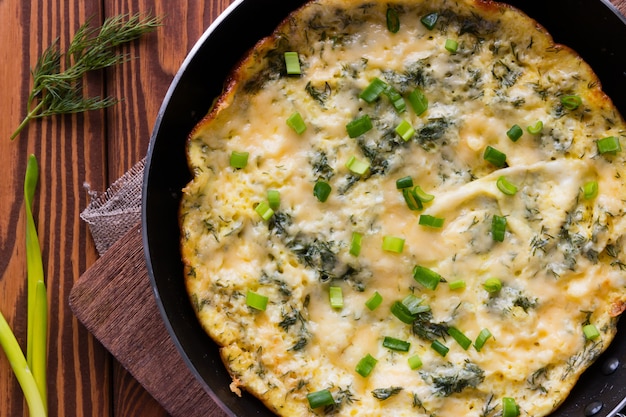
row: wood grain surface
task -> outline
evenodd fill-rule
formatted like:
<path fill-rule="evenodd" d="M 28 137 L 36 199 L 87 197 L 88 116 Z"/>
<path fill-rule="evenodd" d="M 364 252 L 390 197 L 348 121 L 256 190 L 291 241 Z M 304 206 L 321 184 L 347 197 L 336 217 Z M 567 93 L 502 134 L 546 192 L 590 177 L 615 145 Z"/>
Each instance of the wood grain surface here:
<path fill-rule="evenodd" d="M 72 314 L 68 301 L 71 288 L 98 259 L 87 227 L 78 217 L 89 201 L 88 189 L 102 191 L 145 155 L 151 130 L 161 102 L 172 79 L 187 53 L 208 26 L 229 4 L 231 0 L 196 0 L 187 2 L 166 0 L 0 0 L 0 93 L 0 275 L 0 308 L 24 347 L 26 327 L 25 314 L 26 310 L 23 195 L 22 184 L 27 156 L 32 153 L 40 160 L 41 180 L 35 199 L 34 215 L 39 231 L 49 292 L 49 361 L 48 376 L 50 416 L 86 416 L 95 417 L 168 416 L 167 412 L 107 351 Z M 88 94 L 113 95 L 123 98 L 123 102 L 107 110 L 35 121 L 13 142 L 8 138 L 24 115 L 27 96 L 31 86 L 30 70 L 45 47 L 58 37 L 65 46 L 77 28 L 88 19 L 101 23 L 106 16 L 136 12 L 151 12 L 165 17 L 163 27 L 124 49 L 136 58 L 116 68 L 95 74 L 88 78 L 86 88 Z M 0 352 L 0 417 L 19 417 L 29 415 L 23 397 L 4 355 Z M 626 13 L 626 0 L 612 0 L 622 13 Z M 209 411 L 207 415 L 220 416 L 220 411 Z"/>

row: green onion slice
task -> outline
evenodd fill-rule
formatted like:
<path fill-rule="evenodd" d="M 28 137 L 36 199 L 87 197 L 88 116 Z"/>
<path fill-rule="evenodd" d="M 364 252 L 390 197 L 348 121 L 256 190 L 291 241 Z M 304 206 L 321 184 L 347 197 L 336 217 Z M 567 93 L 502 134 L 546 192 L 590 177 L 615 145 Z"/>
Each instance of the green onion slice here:
<path fill-rule="evenodd" d="M 411 176 L 406 176 L 396 180 L 396 185 L 397 189 L 401 189 L 413 187 L 413 181 Z"/>
<path fill-rule="evenodd" d="M 309 403 L 310 408 L 315 409 L 320 407 L 324 407 L 334 405 L 335 403 L 334 399 L 332 395 L 328 389 L 325 389 L 318 391 L 307 394 L 307 399 Z"/>
<path fill-rule="evenodd" d="M 377 77 L 375 77 L 365 89 L 360 93 L 359 97 L 368 103 L 372 103 L 384 92 L 387 87 L 387 83 Z"/>
<path fill-rule="evenodd" d="M 515 142 L 520 139 L 523 134 L 523 130 L 522 129 L 519 125 L 515 124 L 507 131 L 507 135 L 511 141 Z"/>
<path fill-rule="evenodd" d="M 230 158 L 230 166 L 236 169 L 241 169 L 246 167 L 248 161 L 249 153 L 247 152 L 232 151 Z"/>
<path fill-rule="evenodd" d="M 399 30 L 400 26 L 400 22 L 398 13 L 396 9 L 390 7 L 387 9 L 386 16 L 386 21 L 388 30 L 393 33 L 397 33 Z"/>
<path fill-rule="evenodd" d="M 300 113 L 298 112 L 293 112 L 286 121 L 287 125 L 293 129 L 298 135 L 302 134 L 306 129 L 307 128 L 305 123 Z"/>
<path fill-rule="evenodd" d="M 274 210 L 270 207 L 269 203 L 265 201 L 261 201 L 255 208 L 255 210 L 260 217 L 264 220 L 266 221 L 270 219 L 274 214 Z"/>
<path fill-rule="evenodd" d="M 423 204 L 419 198 L 417 198 L 416 194 L 409 188 L 402 188 L 403 197 L 406 203 L 410 210 L 414 211 L 423 209 Z"/>
<path fill-rule="evenodd" d="M 491 230 L 493 240 L 499 242 L 503 242 L 504 240 L 506 230 L 507 220 L 505 216 L 494 215 L 492 219 L 492 223 Z"/>
<path fill-rule="evenodd" d="M 425 112 L 428 108 L 428 100 L 422 90 L 417 88 L 408 95 L 408 99 L 411 106 L 415 113 L 419 116 Z"/>
<path fill-rule="evenodd" d="M 348 134 L 350 138 L 355 138 L 365 133 L 373 128 L 373 125 L 369 116 L 367 114 L 353 120 L 346 125 L 346 129 Z"/>
<path fill-rule="evenodd" d="M 517 417 L 520 415 L 520 411 L 518 406 L 513 398 L 508 397 L 504 397 L 502 400 L 502 417 Z"/>
<path fill-rule="evenodd" d="M 387 336 L 385 336 L 383 342 L 383 346 L 391 350 L 403 352 L 407 352 L 410 348 L 410 342 Z"/>
<path fill-rule="evenodd" d="M 411 124 L 410 122 L 405 119 L 403 119 L 398 125 L 395 129 L 395 131 L 405 142 L 410 140 L 415 134 L 415 130 Z"/>
<path fill-rule="evenodd" d="M 458 290 L 462 289 L 466 287 L 466 282 L 463 280 L 455 280 L 457 281 L 452 281 L 448 283 L 450 290 Z"/>
<path fill-rule="evenodd" d="M 372 311 L 379 307 L 384 299 L 382 297 L 376 290 L 373 295 L 365 302 L 366 307 L 371 311 Z"/>
<path fill-rule="evenodd" d="M 445 49 L 452 53 L 456 53 L 458 49 L 458 43 L 456 40 L 452 39 L 446 39 L 445 45 Z"/>
<path fill-rule="evenodd" d="M 420 215 L 418 223 L 421 225 L 436 228 L 440 228 L 443 226 L 445 219 L 426 214 L 421 214 L 423 215 Z"/>
<path fill-rule="evenodd" d="M 491 332 L 487 329 L 483 328 L 478 335 L 474 344 L 476 351 L 480 352 L 481 350 L 484 346 L 487 340 L 492 336 Z"/>
<path fill-rule="evenodd" d="M 391 307 L 391 313 L 398 319 L 406 324 L 412 324 L 416 318 L 409 310 L 401 301 L 395 301 Z"/>
<path fill-rule="evenodd" d="M 449 327 L 447 331 L 448 334 L 454 338 L 457 343 L 465 350 L 466 350 L 471 346 L 472 342 L 465 334 L 458 329 L 454 327 Z"/>
<path fill-rule="evenodd" d="M 600 154 L 606 154 L 606 153 L 615 155 L 617 152 L 621 151 L 621 147 L 620 142 L 618 137 L 613 136 L 609 136 L 601 139 L 597 141 L 597 147 Z"/>
<path fill-rule="evenodd" d="M 449 348 L 439 341 L 438 340 L 434 340 L 431 344 L 431 348 L 441 355 L 443 357 L 445 357 L 449 351 Z"/>
<path fill-rule="evenodd" d="M 502 282 L 497 278 L 489 278 L 483 283 L 483 287 L 487 292 L 491 293 L 495 293 L 501 290 L 502 286 Z"/>
<path fill-rule="evenodd" d="M 408 294 L 401 302 L 408 310 L 412 315 L 416 315 L 420 313 L 426 312 L 431 310 L 430 306 L 423 304 L 423 299 L 417 297 L 413 294 Z"/>
<path fill-rule="evenodd" d="M 404 99 L 398 90 L 392 86 L 388 85 L 387 86 L 383 93 L 387 96 L 396 110 L 400 113 L 404 112 L 406 109 L 406 103 Z"/>
<path fill-rule="evenodd" d="M 361 250 L 362 234 L 357 232 L 353 232 L 352 235 L 350 248 L 349 253 L 354 256 L 359 256 Z"/>
<path fill-rule="evenodd" d="M 536 135 L 540 133 L 543 129 L 543 123 L 541 120 L 537 120 L 534 124 L 527 127 L 527 131 L 531 134 Z"/>
<path fill-rule="evenodd" d="M 280 191 L 271 189 L 267 191 L 267 197 L 269 205 L 269 206 L 272 210 L 276 210 L 279 208 L 280 204 Z"/>
<path fill-rule="evenodd" d="M 507 195 L 511 195 L 511 196 L 516 194 L 518 190 L 518 187 L 512 183 L 508 181 L 507 177 L 501 176 L 497 178 L 496 184 L 498 189 L 503 193 Z"/>
<path fill-rule="evenodd" d="M 332 308 L 343 308 L 344 304 L 343 297 L 343 295 L 341 287 L 334 286 L 330 286 L 329 289 L 329 297 L 330 303 Z"/>
<path fill-rule="evenodd" d="M 427 203 L 432 201 L 435 197 L 434 195 L 426 193 L 419 185 L 413 189 L 413 193 L 415 197 L 415 198 L 424 203 Z"/>
<path fill-rule="evenodd" d="M 423 364 L 423 363 L 420 357 L 416 354 L 408 358 L 408 363 L 411 370 L 414 370 L 420 368 Z"/>
<path fill-rule="evenodd" d="M 361 375 L 361 376 L 366 377 L 370 375 L 378 361 L 377 359 L 376 359 L 368 353 L 367 355 L 360 360 L 356 366 L 355 371 Z"/>
<path fill-rule="evenodd" d="M 284 57 L 286 68 L 287 74 L 292 75 L 297 75 L 301 74 L 301 69 L 300 64 L 299 57 L 297 52 L 285 52 Z"/>
<path fill-rule="evenodd" d="M 564 95 L 566 96 L 562 96 L 560 100 L 563 107 L 569 110 L 574 110 L 578 109 L 579 106 L 582 105 L 582 100 L 580 96 L 576 95 Z"/>
<path fill-rule="evenodd" d="M 500 168 L 504 167 L 506 163 L 506 154 L 488 145 L 485 149 L 483 156 L 484 159 L 492 164 L 497 167 Z"/>
<path fill-rule="evenodd" d="M 438 18 L 438 13 L 434 12 L 426 15 L 421 18 L 421 22 L 427 29 L 432 30 L 435 26 L 437 22 Z"/>
<path fill-rule="evenodd" d="M 313 191 L 314 196 L 319 200 L 317 201 L 323 202 L 327 201 L 328 198 L 332 190 L 331 185 L 326 182 L 319 180 L 318 180 L 315 185 Z"/>
<path fill-rule="evenodd" d="M 355 156 L 351 156 L 351 158 L 346 162 L 345 166 L 352 172 L 359 175 L 364 175 L 368 171 L 370 167 L 370 163 L 368 161 L 358 160 Z"/>
<path fill-rule="evenodd" d="M 591 181 L 586 183 L 585 183 L 582 188 L 584 198 L 588 200 L 595 198 L 598 194 L 598 185 L 597 181 Z"/>
<path fill-rule="evenodd" d="M 246 303 L 248 306 L 261 311 L 265 311 L 267 306 L 268 301 L 268 297 L 249 290 L 248 289 L 246 296 Z"/>
<path fill-rule="evenodd" d="M 584 326 L 583 327 L 583 332 L 587 340 L 593 340 L 599 337 L 600 337 L 600 333 L 596 326 L 593 324 L 588 324 Z"/>
<path fill-rule="evenodd" d="M 416 265 L 413 270 L 413 278 L 419 283 L 425 287 L 431 290 L 435 290 L 442 279 L 441 275 L 430 269 L 422 266 Z"/>
<path fill-rule="evenodd" d="M 405 243 L 405 239 L 399 237 L 391 236 L 384 236 L 383 238 L 382 249 L 386 251 L 397 253 L 402 253 Z"/>

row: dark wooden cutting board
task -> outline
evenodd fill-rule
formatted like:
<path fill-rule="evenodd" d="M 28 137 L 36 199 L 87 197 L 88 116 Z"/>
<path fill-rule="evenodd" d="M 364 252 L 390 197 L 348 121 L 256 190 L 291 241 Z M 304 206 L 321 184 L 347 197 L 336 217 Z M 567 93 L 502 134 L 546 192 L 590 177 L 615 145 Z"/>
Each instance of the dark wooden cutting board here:
<path fill-rule="evenodd" d="M 140 225 L 138 224 L 113 246 L 80 277 L 71 291 L 69 301 L 74 314 L 103 345 L 146 389 L 173 417 L 226 417 L 226 415 L 204 390 L 187 367 L 170 337 L 159 312 L 151 287 L 144 258 Z"/>

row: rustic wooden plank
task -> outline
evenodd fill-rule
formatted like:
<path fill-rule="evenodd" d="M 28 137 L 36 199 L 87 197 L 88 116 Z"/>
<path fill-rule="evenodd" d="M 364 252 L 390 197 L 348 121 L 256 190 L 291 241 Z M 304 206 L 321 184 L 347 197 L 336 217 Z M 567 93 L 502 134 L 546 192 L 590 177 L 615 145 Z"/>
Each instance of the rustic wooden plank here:
<path fill-rule="evenodd" d="M 97 187 L 104 187 L 104 111 L 77 116 L 59 117 L 33 122 L 13 143 L 8 138 L 25 114 L 25 100 L 30 89 L 30 70 L 45 47 L 58 37 L 61 45 L 65 45 L 78 26 L 91 16 L 98 22 L 101 15 L 101 2 L 93 0 L 45 0 L 31 1 L 7 0 L 1 2 L 0 49 L 0 90 L 4 96 L 0 103 L 0 213 L 0 294 L 0 309 L 16 332 L 21 343 L 25 346 L 26 314 L 24 227 L 22 199 L 22 181 L 28 154 L 35 153 L 41 165 L 40 185 L 35 197 L 35 216 L 39 231 L 49 291 L 49 359 L 48 374 L 50 416 L 110 416 L 109 356 L 105 350 L 79 323 L 72 313 L 67 302 L 69 290 L 82 273 L 97 257 L 86 227 L 79 219 L 79 213 L 87 202 L 87 194 L 82 185 L 86 181 Z M 22 395 L 4 355 L 0 353 L 0 416 L 13 417 L 27 415 Z M 86 90 L 91 94 L 102 94 L 102 73 L 91 78 Z"/>
<path fill-rule="evenodd" d="M 117 243 L 85 273 L 75 285 L 70 295 L 70 303 L 76 315 L 85 325 L 106 347 L 147 389 L 171 415 L 178 417 L 224 416 L 223 413 L 204 391 L 202 387 L 187 368 L 167 332 L 154 299 L 145 267 L 140 226 L 138 225 Z M 133 395 L 126 391 L 129 400 L 119 412 L 125 415 L 153 415 L 138 405 Z"/>

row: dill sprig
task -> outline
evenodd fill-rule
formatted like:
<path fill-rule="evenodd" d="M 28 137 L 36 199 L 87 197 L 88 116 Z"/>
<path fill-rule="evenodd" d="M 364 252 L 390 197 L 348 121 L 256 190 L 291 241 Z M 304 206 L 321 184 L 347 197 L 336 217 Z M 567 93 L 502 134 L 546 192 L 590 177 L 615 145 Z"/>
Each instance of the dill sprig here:
<path fill-rule="evenodd" d="M 11 137 L 12 140 L 22 131 L 31 120 L 54 115 L 75 113 L 105 108 L 116 104 L 119 100 L 114 97 L 84 97 L 82 85 L 85 75 L 89 72 L 104 69 L 128 61 L 131 56 L 119 52 L 116 47 L 136 39 L 160 26 L 161 18 L 148 15 L 142 17 L 140 14 L 123 14 L 105 19 L 101 27 L 93 27 L 91 20 L 83 24 L 76 32 L 66 51 L 61 51 L 58 38 L 44 51 L 31 72 L 33 79 L 33 87 L 27 102 L 27 114 Z"/>

